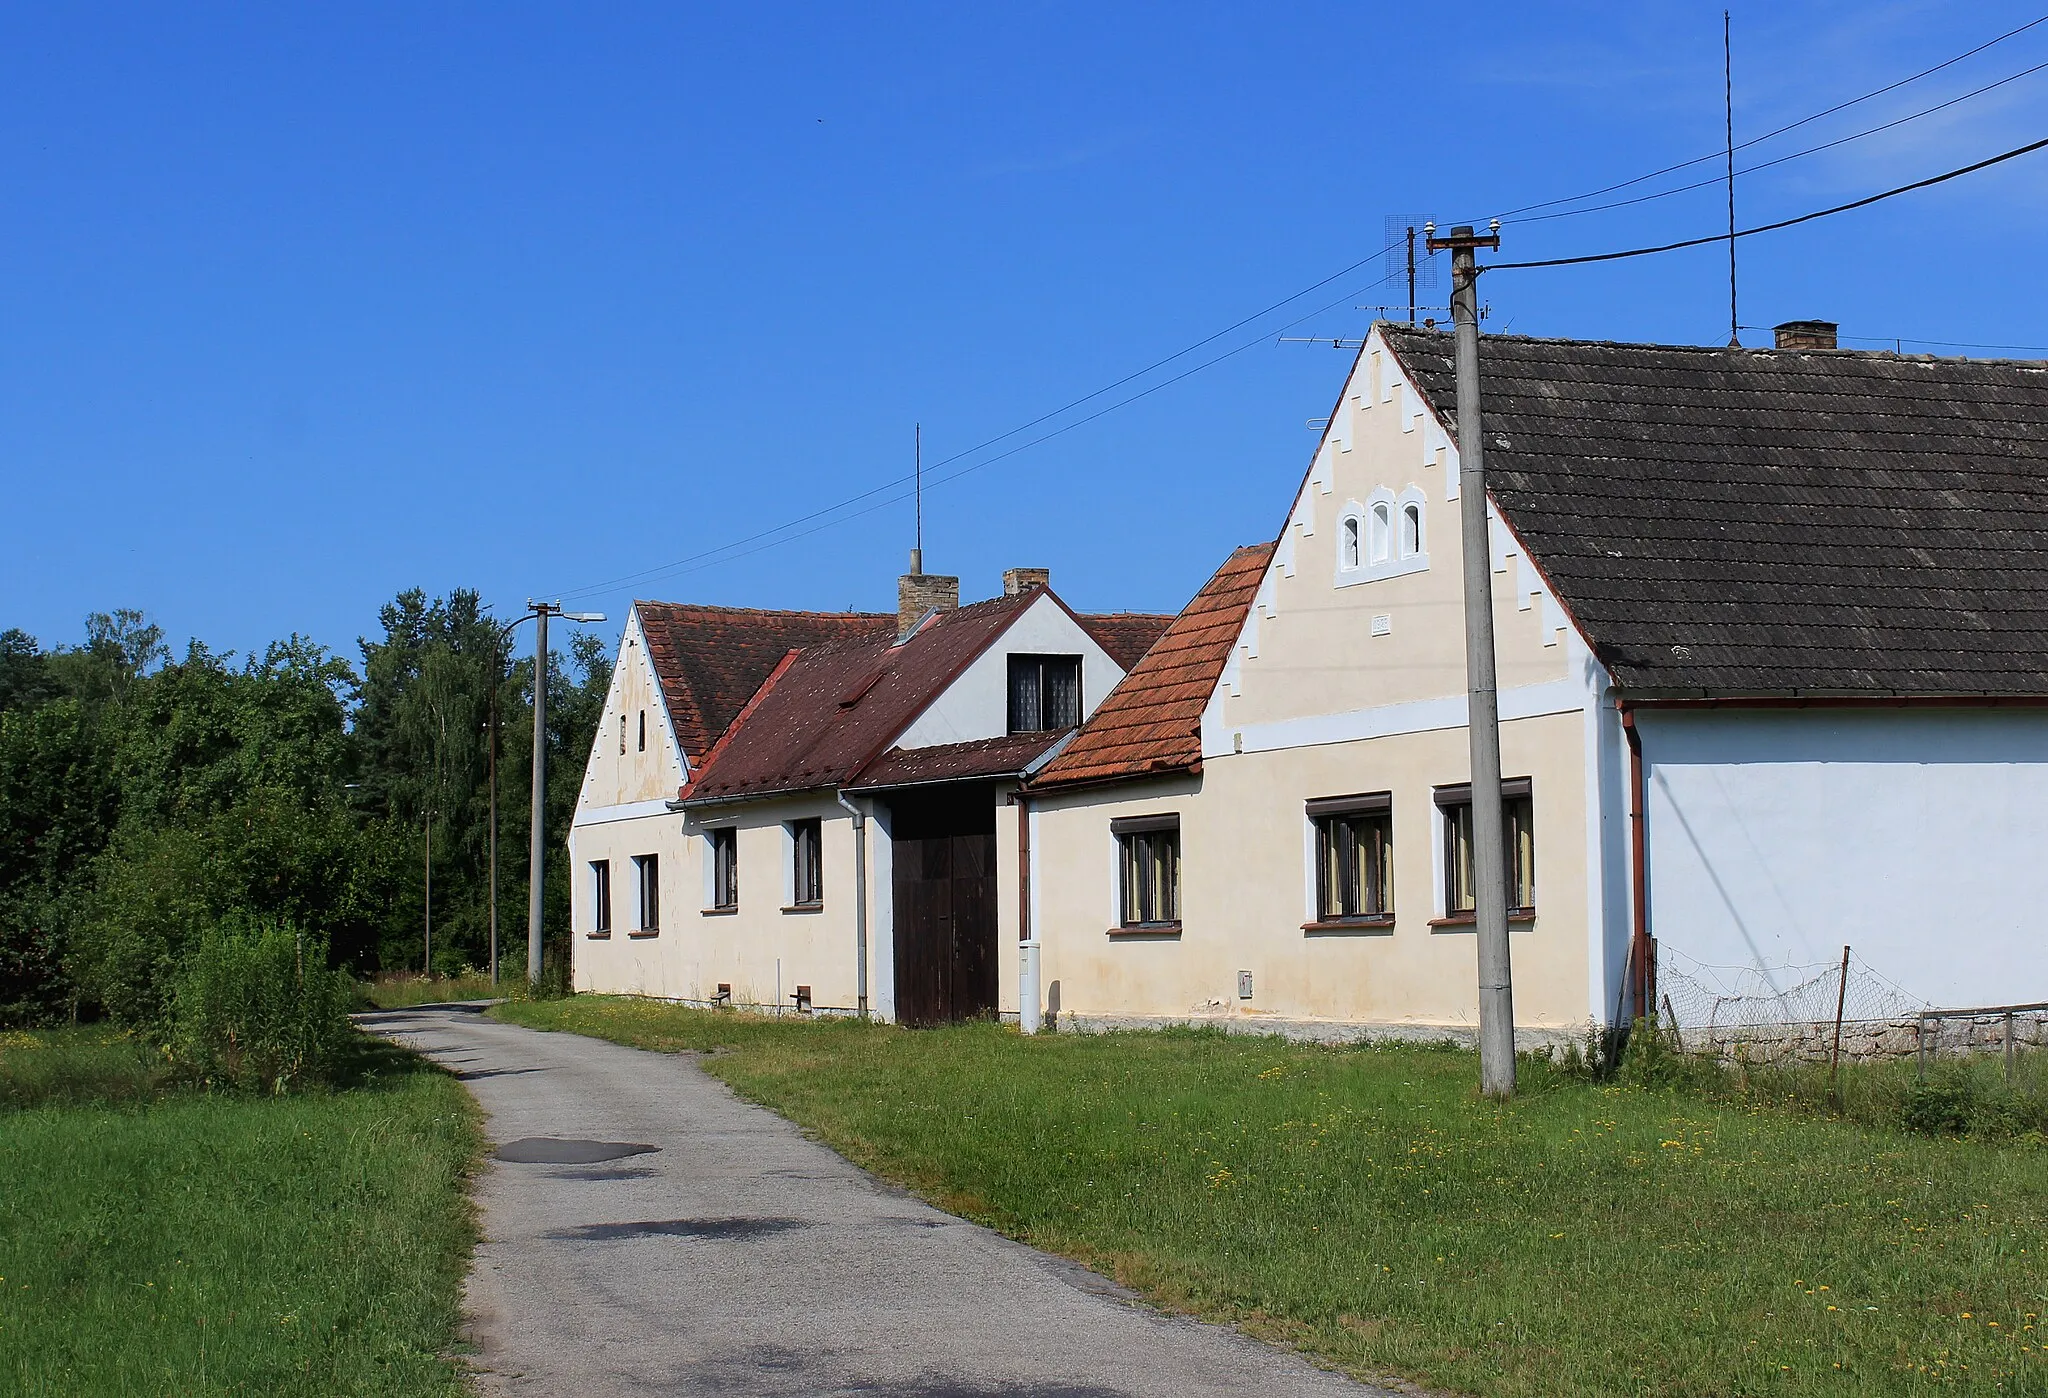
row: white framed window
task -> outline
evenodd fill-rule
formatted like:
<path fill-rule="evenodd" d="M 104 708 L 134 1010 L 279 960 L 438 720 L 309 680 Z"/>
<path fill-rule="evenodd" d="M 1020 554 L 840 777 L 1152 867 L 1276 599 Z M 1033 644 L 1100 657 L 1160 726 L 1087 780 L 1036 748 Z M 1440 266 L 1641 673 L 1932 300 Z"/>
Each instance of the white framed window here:
<path fill-rule="evenodd" d="M 738 883 L 737 832 L 734 827 L 722 827 L 704 831 L 705 871 L 704 912 L 709 913 L 729 913 L 737 910 L 739 894 Z"/>
<path fill-rule="evenodd" d="M 1427 501 L 1421 488 L 1411 484 L 1397 496 L 1390 487 L 1377 487 L 1364 502 L 1348 501 L 1339 518 L 1335 585 L 1348 586 L 1425 570 L 1429 567 L 1427 547 Z"/>
<path fill-rule="evenodd" d="M 589 935 L 597 937 L 608 937 L 612 931 L 611 876 L 610 860 L 593 860 L 589 864 L 593 914 Z"/>
<path fill-rule="evenodd" d="M 1399 545 L 1399 556 L 1404 560 L 1414 558 L 1424 553 L 1423 506 L 1420 500 L 1408 500 L 1401 505 Z"/>
<path fill-rule="evenodd" d="M 636 879 L 638 925 L 635 935 L 651 935 L 659 931 L 659 857 L 655 853 L 632 856 Z"/>
<path fill-rule="evenodd" d="M 814 910 L 822 906 L 822 821 L 813 818 L 785 823 L 786 845 L 789 855 L 789 891 L 788 908 L 794 910 Z"/>

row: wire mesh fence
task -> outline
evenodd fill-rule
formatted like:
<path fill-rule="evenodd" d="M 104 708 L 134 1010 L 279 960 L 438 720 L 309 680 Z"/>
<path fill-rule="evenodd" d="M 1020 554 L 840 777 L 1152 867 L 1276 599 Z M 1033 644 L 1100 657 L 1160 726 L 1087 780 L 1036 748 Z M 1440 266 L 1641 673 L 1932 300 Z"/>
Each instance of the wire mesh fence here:
<path fill-rule="evenodd" d="M 1923 1070 L 1943 1058 L 2002 1053 L 2009 1068 L 2022 1051 L 2048 1047 L 2048 1003 L 1953 1009 L 1929 1006 L 1846 948 L 1840 960 L 1808 965 L 1724 967 L 1700 963 L 1670 948 L 1660 948 L 1658 959 L 1659 1012 L 1665 1026 L 1684 1050 L 1752 1063 L 1789 1064 L 1915 1059 Z"/>

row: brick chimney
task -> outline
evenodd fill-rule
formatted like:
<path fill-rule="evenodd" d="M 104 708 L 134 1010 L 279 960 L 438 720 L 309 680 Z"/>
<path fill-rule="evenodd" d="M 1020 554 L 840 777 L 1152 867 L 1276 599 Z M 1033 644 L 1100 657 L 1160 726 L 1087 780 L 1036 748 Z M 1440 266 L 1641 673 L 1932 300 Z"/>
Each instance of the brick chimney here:
<path fill-rule="evenodd" d="M 1774 327 L 1775 347 L 1781 350 L 1833 350 L 1837 348 L 1838 323 L 1818 320 L 1795 320 L 1778 324 Z"/>
<path fill-rule="evenodd" d="M 911 571 L 899 577 L 898 641 L 906 639 L 921 618 L 931 611 L 952 611 L 959 607 L 959 580 L 957 576 L 929 575 L 922 571 L 921 550 L 912 550 Z"/>
<path fill-rule="evenodd" d="M 1012 568 L 1004 570 L 1003 579 L 1003 595 L 1016 596 L 1029 590 L 1045 590 L 1049 588 L 1049 570 L 1045 568 Z"/>

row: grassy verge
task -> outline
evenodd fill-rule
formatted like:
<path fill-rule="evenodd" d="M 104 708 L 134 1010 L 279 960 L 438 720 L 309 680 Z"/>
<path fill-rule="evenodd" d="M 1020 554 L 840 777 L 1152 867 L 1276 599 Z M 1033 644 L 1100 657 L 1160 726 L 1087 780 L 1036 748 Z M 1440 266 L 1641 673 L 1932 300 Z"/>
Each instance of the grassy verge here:
<path fill-rule="evenodd" d="M 445 1356 L 457 1339 L 459 1288 L 473 1238 L 464 1180 L 480 1141 L 473 1107 L 457 1083 L 398 1052 L 364 1040 L 345 1090 L 275 1099 L 166 1090 L 147 1054 L 101 1029 L 0 1037 L 0 1102 L 45 1104 L 0 1111 L 0 1391 L 25 1395 L 180 1394 L 462 1394 L 461 1366 Z"/>
<path fill-rule="evenodd" d="M 587 1033 L 649 1048 L 718 1050 L 705 1065 L 743 1094 L 809 1127 L 841 1152 L 949 1208 L 1039 1246 L 1080 1258 L 1172 1306 L 1240 1323 L 1355 1370 L 1486 1395 L 2048 1393 L 2039 1314 L 2048 1311 L 2048 1149 L 1914 1135 L 1642 1088 L 1574 1082 L 1534 1064 L 1527 1093 L 1505 1108 L 1479 1101 L 1469 1054 L 1413 1047 L 1332 1049 L 1195 1031 L 1027 1038 L 988 1025 L 914 1032 L 852 1022 L 759 1020 L 631 1001 L 580 997 L 494 1010 L 515 1023 Z"/>
<path fill-rule="evenodd" d="M 406 1008 L 421 1005 L 496 998 L 512 994 L 515 980 L 520 991 L 524 990 L 523 977 L 507 978 L 496 987 L 486 974 L 451 977 L 425 977 L 414 975 L 399 975 L 358 982 L 360 993 L 367 1006 L 377 1009 Z"/>

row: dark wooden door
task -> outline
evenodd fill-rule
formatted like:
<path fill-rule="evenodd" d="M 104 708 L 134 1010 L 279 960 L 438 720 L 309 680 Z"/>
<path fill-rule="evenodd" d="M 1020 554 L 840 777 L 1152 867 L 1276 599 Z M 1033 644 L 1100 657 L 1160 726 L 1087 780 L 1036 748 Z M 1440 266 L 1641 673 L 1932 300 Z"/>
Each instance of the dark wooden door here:
<path fill-rule="evenodd" d="M 943 1023 L 994 1013 L 997 1004 L 996 853 L 992 792 L 975 791 L 898 803 L 892 810 L 893 913 L 897 1017 L 902 1023 L 917 1025 Z"/>

